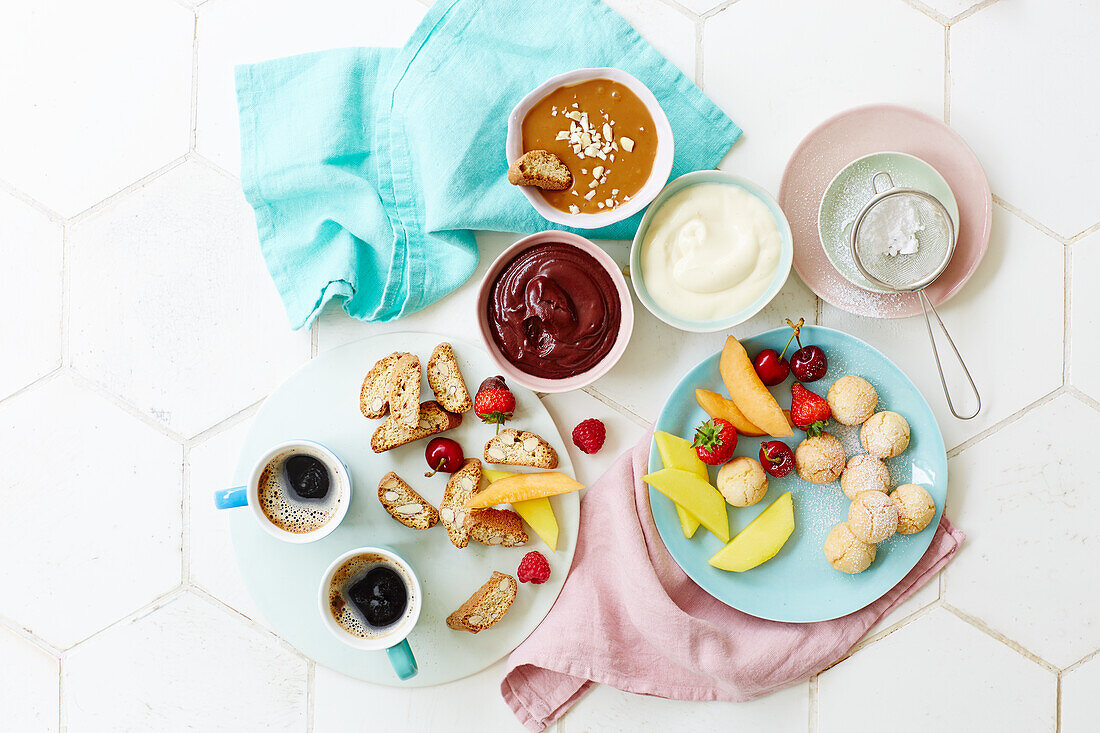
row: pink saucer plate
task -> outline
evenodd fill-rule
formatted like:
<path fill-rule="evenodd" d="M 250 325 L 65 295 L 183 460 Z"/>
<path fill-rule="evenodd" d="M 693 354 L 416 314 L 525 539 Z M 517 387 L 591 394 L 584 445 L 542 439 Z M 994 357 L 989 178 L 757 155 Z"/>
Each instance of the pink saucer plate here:
<path fill-rule="evenodd" d="M 874 318 L 902 318 L 922 313 L 916 293 L 881 294 L 863 290 L 843 277 L 829 261 L 820 241 L 817 221 L 820 202 L 829 183 L 840 170 L 857 158 L 879 151 L 895 151 L 911 154 L 929 163 L 943 176 L 955 195 L 959 210 L 959 233 L 954 255 L 946 270 L 924 291 L 936 306 L 951 298 L 974 273 L 988 248 L 992 220 L 992 199 L 989 185 L 980 162 L 965 141 L 943 122 L 916 110 L 897 105 L 877 104 L 849 109 L 821 123 L 803 139 L 788 161 L 777 198 L 789 221 L 794 241 L 793 267 L 809 288 L 826 302 L 851 313 Z"/>

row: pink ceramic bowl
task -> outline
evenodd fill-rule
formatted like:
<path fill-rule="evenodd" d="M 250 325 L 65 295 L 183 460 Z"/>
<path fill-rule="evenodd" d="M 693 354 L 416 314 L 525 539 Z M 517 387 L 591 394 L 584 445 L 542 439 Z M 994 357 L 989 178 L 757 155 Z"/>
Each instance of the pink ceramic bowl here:
<path fill-rule="evenodd" d="M 606 252 L 589 240 L 572 233 L 560 231 L 544 231 L 525 237 L 506 249 L 492 264 L 480 284 L 477 301 L 479 330 L 490 354 L 501 370 L 504 377 L 536 392 L 555 393 L 570 391 L 589 385 L 608 372 L 618 361 L 627 347 L 633 329 L 633 308 L 631 296 L 622 273 L 614 261 Z M 614 284 L 620 302 L 621 316 L 618 334 L 613 346 L 600 362 L 582 374 L 560 379 L 551 379 L 533 376 L 522 371 L 507 360 L 496 345 L 489 326 L 488 303 L 492 287 L 501 271 L 521 252 L 543 243 L 560 243 L 574 246 L 595 258 L 606 270 Z"/>

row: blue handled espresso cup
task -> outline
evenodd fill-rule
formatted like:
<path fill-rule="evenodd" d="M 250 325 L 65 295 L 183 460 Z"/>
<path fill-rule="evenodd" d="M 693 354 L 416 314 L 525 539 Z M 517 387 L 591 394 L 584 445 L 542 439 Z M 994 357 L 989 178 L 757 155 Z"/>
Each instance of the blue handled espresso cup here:
<path fill-rule="evenodd" d="M 215 492 L 215 507 L 222 509 L 247 507 L 264 530 L 280 540 L 292 543 L 306 543 L 319 540 L 334 531 L 347 513 L 351 498 L 351 481 L 349 473 L 342 461 L 329 449 L 312 441 L 296 440 L 279 444 L 270 449 L 255 463 L 246 485 Z"/>
<path fill-rule="evenodd" d="M 322 579 L 319 591 L 320 615 L 325 626 L 340 640 L 352 647 L 365 650 L 385 650 L 396 675 L 403 681 L 417 675 L 418 667 L 407 638 L 417 623 L 422 604 L 422 593 L 418 578 L 405 560 L 388 549 L 376 547 L 362 547 L 344 553 L 329 566 Z"/>

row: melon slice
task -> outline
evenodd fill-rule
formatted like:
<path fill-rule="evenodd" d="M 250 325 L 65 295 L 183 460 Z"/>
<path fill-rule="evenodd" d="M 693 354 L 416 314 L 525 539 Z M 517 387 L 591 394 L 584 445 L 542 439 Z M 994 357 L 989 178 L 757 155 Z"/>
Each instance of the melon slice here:
<path fill-rule="evenodd" d="M 751 423 L 774 437 L 793 437 L 793 431 L 777 402 L 757 374 L 744 348 L 732 334 L 727 339 L 720 358 L 720 373 L 731 398 L 738 408 Z"/>
<path fill-rule="evenodd" d="M 677 468 L 695 473 L 705 480 L 709 480 L 709 476 L 706 466 L 700 459 L 689 441 L 663 431 L 654 431 L 654 437 L 664 468 Z M 686 538 L 692 538 L 700 525 L 699 520 L 679 504 L 675 504 L 676 509 L 683 533 Z"/>
<path fill-rule="evenodd" d="M 557 520 L 548 496 L 535 499 L 514 502 L 511 506 L 546 544 L 551 551 L 556 551 L 559 528 Z M 490 483 L 515 475 L 511 472 L 487 469 L 482 472 Z"/>

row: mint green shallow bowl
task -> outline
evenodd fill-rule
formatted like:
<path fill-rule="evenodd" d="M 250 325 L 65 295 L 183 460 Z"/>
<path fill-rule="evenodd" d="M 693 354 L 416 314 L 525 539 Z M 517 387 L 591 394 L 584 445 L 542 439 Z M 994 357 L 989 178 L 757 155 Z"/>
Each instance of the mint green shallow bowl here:
<path fill-rule="evenodd" d="M 860 288 L 879 293 L 894 292 L 871 282 L 858 271 L 851 249 L 851 234 L 854 221 L 863 207 L 875 195 L 870 178 L 880 171 L 889 173 L 896 187 L 914 188 L 931 194 L 945 206 L 953 221 L 955 232 L 959 232 L 959 208 L 952 190 L 940 173 L 928 163 L 913 155 L 897 152 L 879 152 L 860 157 L 840 170 L 827 187 L 820 204 L 818 218 L 819 237 L 827 257 L 842 276 Z"/>
<path fill-rule="evenodd" d="M 913 535 L 896 535 L 879 544 L 876 559 L 867 570 L 851 576 L 832 568 L 822 552 L 825 538 L 834 525 L 846 520 L 850 502 L 837 482 L 817 486 L 802 480 L 795 471 L 783 478 L 769 477 L 769 491 L 759 503 L 745 508 L 727 507 L 732 538 L 782 494 L 792 492 L 796 529 L 777 555 L 760 566 L 739 574 L 711 567 L 708 560 L 723 547 L 722 541 L 701 526 L 690 540 L 684 537 L 673 502 L 655 489 L 649 489 L 650 508 L 659 534 L 673 558 L 694 582 L 725 604 L 759 618 L 796 623 L 816 622 L 844 616 L 867 606 L 896 586 L 912 569 L 928 549 L 942 515 L 948 491 L 948 467 L 943 439 L 930 407 L 912 381 L 884 355 L 861 340 L 837 330 L 809 325 L 801 330 L 801 342 L 821 346 L 830 362 L 826 376 L 806 386 L 823 397 L 834 380 L 846 374 L 857 374 L 868 380 L 879 393 L 879 410 L 893 410 L 908 420 L 912 437 L 906 452 L 886 462 L 894 486 L 912 482 L 926 487 L 936 504 L 936 513 L 927 528 Z M 708 357 L 687 373 L 672 392 L 657 421 L 656 428 L 686 438 L 708 417 L 695 401 L 696 387 L 726 393 L 718 368 L 720 352 Z M 789 328 L 771 330 L 741 341 L 751 357 L 768 347 L 781 350 L 791 333 Z M 859 445 L 859 427 L 846 427 L 831 421 L 826 429 L 840 440 L 849 456 L 865 452 Z M 739 437 L 735 455 L 756 458 L 762 438 Z M 791 378 L 770 389 L 782 406 L 789 407 Z M 654 445 L 649 457 L 649 471 L 664 468 Z M 794 438 L 779 438 L 793 449 L 806 434 L 796 429 Z M 710 469 L 712 481 L 718 471 Z"/>
<path fill-rule="evenodd" d="M 723 171 L 710 170 L 693 172 L 682 175 L 666 185 L 646 210 L 632 243 L 630 254 L 630 276 L 636 295 L 645 308 L 662 321 L 678 329 L 691 332 L 712 332 L 726 330 L 747 320 L 764 308 L 778 293 L 787 280 L 793 262 L 793 238 L 787 218 L 774 198 L 765 189 L 746 179 Z M 670 197 L 691 186 L 714 183 L 739 187 L 760 199 L 765 204 L 775 220 L 780 236 L 781 249 L 779 264 L 771 282 L 763 294 L 750 306 L 725 318 L 702 321 L 682 318 L 670 313 L 657 304 L 648 292 L 641 263 L 642 243 L 652 220 L 661 207 Z"/>

